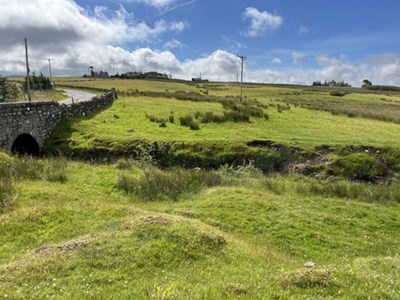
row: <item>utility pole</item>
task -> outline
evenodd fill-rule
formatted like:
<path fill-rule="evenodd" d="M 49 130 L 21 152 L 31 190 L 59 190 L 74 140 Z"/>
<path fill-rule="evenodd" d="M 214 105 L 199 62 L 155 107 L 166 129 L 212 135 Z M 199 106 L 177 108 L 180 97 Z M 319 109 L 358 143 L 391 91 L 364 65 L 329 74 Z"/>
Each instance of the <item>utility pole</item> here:
<path fill-rule="evenodd" d="M 30 77 L 29 73 L 30 73 L 28 57 L 28 47 L 27 38 L 25 38 L 25 51 L 26 61 L 27 79 L 27 86 L 28 100 L 31 101 L 30 81 Z"/>
<path fill-rule="evenodd" d="M 45 59 L 48 61 L 49 65 L 49 77 L 52 88 L 53 86 L 52 78 L 51 67 L 51 61 L 55 59 L 49 58 Z"/>
<path fill-rule="evenodd" d="M 244 56 L 237 55 L 241 60 L 241 75 L 240 92 L 240 101 L 242 101 L 243 97 L 243 76 L 244 60 L 248 57 Z"/>

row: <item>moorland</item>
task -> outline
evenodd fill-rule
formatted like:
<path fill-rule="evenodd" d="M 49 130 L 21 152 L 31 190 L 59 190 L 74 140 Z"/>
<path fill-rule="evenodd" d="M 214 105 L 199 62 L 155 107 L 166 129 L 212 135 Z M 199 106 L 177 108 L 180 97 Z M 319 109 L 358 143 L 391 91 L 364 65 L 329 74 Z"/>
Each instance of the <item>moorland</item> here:
<path fill-rule="evenodd" d="M 244 85 L 244 99 L 238 98 L 239 86 L 235 83 L 193 83 L 170 80 L 137 80 L 74 78 L 56 78 L 57 86 L 99 92 L 116 87 L 118 98 L 112 106 L 93 115 L 63 120 L 45 145 L 43 158 L 19 157 L 0 152 L 0 296 L 13 299 L 37 298 L 78 299 L 82 298 L 141 299 L 398 299 L 400 295 L 400 131 L 400 93 L 396 91 L 370 90 L 360 88 L 249 84 Z"/>

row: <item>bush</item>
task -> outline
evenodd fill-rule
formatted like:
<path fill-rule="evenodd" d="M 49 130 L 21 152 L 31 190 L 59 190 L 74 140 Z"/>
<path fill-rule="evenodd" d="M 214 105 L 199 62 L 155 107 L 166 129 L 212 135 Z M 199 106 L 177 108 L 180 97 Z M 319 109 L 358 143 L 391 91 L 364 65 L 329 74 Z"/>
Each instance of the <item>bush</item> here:
<path fill-rule="evenodd" d="M 224 112 L 224 120 L 229 121 L 236 122 L 234 123 L 246 122 L 250 122 L 250 115 L 242 112 L 232 111 L 227 111 L 229 112 Z"/>
<path fill-rule="evenodd" d="M 193 117 L 189 115 L 188 115 L 184 117 L 180 117 L 180 125 L 182 126 L 189 127 L 190 125 L 193 121 Z"/>
<path fill-rule="evenodd" d="M 144 200 L 151 201 L 169 199 L 178 200 L 182 194 L 195 193 L 199 191 L 204 187 L 214 186 L 220 184 L 221 180 L 220 176 L 214 172 L 208 172 L 200 170 L 185 170 L 176 168 L 168 171 L 164 171 L 148 165 L 143 171 L 143 175 L 139 178 L 127 175 L 120 175 L 117 182 L 116 187 L 129 194 L 133 194 Z"/>
<path fill-rule="evenodd" d="M 192 130 L 200 130 L 200 127 L 198 123 L 194 121 L 190 123 L 189 128 Z"/>
<path fill-rule="evenodd" d="M 334 90 L 336 91 L 331 91 L 330 95 L 332 96 L 341 97 L 345 96 L 347 93 L 345 92 Z"/>

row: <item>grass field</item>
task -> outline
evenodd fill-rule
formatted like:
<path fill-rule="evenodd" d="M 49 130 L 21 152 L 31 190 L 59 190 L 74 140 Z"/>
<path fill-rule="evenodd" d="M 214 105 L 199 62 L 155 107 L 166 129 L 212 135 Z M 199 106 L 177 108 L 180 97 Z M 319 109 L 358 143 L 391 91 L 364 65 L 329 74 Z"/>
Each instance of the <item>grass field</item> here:
<path fill-rule="evenodd" d="M 329 95 L 329 89 L 323 88 L 319 91 L 307 87 L 308 92 L 303 92 L 303 87 L 292 88 L 255 85 L 249 85 L 245 90 L 245 95 L 249 98 L 254 99 L 271 106 L 265 111 L 272 117 L 268 120 L 251 119 L 251 124 L 206 124 L 197 132 L 191 132 L 174 124 L 168 124 L 167 128 L 157 128 L 156 124 L 147 123 L 145 114 L 150 114 L 167 119 L 172 111 L 177 121 L 180 116 L 193 114 L 197 111 L 207 111 L 222 112 L 222 104 L 200 101 L 195 103 L 157 97 L 123 97 L 116 102 L 112 108 L 89 119 L 74 122 L 73 128 L 69 128 L 74 132 L 74 144 L 81 144 L 77 135 L 81 132 L 91 132 L 96 140 L 109 140 L 110 136 L 125 141 L 140 139 L 167 141 L 203 140 L 234 141 L 240 142 L 259 139 L 268 139 L 273 141 L 306 147 L 312 147 L 323 144 L 332 145 L 346 145 L 399 146 L 399 136 L 398 125 L 390 122 L 382 122 L 365 118 L 350 118 L 346 115 L 335 115 L 329 112 L 304 109 L 311 102 L 318 102 L 320 106 L 332 107 L 336 110 L 340 109 L 345 113 L 350 113 L 355 109 L 359 111 L 374 111 L 378 114 L 388 114 L 383 101 L 379 100 L 383 95 L 364 93 L 361 89 L 357 89 L 358 93 L 345 95 L 351 99 L 334 97 Z M 172 92 L 182 90 L 196 92 L 207 90 L 209 94 L 222 97 L 236 95 L 239 91 L 236 85 L 210 84 L 195 85 L 191 84 L 146 81 L 134 80 L 80 80 L 60 82 L 59 84 L 71 84 L 75 86 L 105 88 L 116 87 L 117 91 L 123 92 L 133 90 L 163 92 L 168 91 Z M 298 100 L 290 100 L 299 104 L 279 113 L 275 106 L 277 100 L 286 101 L 287 95 L 298 95 Z M 390 98 L 395 106 L 386 108 L 395 119 L 400 113 L 400 94 L 384 96 Z M 135 129 L 134 135 L 126 133 L 129 128 Z"/>
<path fill-rule="evenodd" d="M 221 176 L 218 184 L 192 192 L 189 186 L 176 201 L 152 199 L 148 202 L 133 194 L 127 194 L 115 187 L 120 175 L 140 178 L 146 167 L 121 161 L 114 165 L 97 166 L 84 163 L 68 162 L 48 173 L 55 161 L 46 159 L 20 162 L 31 172 L 23 171 L 15 184 L 16 204 L 0 216 L 0 288 L 3 298 L 102 298 L 117 297 L 121 299 L 278 299 L 340 298 L 347 299 L 379 298 L 394 299 L 400 297 L 400 259 L 398 255 L 400 237 L 399 206 L 394 202 L 378 202 L 372 197 L 365 196 L 358 200 L 346 196 L 338 197 L 333 194 L 314 194 L 311 189 L 318 181 L 295 176 L 284 177 L 278 176 L 268 177 L 246 170 L 231 172 L 218 171 L 215 176 Z M 63 180 L 51 180 L 49 176 L 58 170 L 64 174 Z M 369 185 L 344 183 L 360 190 L 371 189 Z M 302 267 L 309 260 L 318 264 L 313 268 Z M 157 189 L 169 184 L 163 181 Z"/>
<path fill-rule="evenodd" d="M 0 153 L 0 297 L 11 299 L 304 299 L 400 299 L 400 177 L 399 126 L 396 121 L 361 113 L 375 111 L 390 99 L 392 118 L 397 118 L 398 94 L 384 95 L 358 89 L 349 89 L 344 97 L 330 96 L 332 89 L 283 86 L 245 85 L 246 100 L 240 108 L 224 106 L 225 100 L 238 94 L 238 85 L 215 83 L 197 85 L 178 82 L 99 80 L 57 78 L 57 84 L 102 89 L 116 87 L 120 96 L 110 108 L 91 116 L 62 121 L 46 145 L 47 153 L 60 152 L 67 156 L 94 160 L 71 160 L 65 157 L 19 158 Z M 250 122 L 201 123 L 207 111 L 222 116 L 231 110 L 260 109 L 269 117 L 250 117 Z M 198 123 L 201 130 L 193 130 L 180 124 L 180 118 L 189 115 Z M 165 128 L 150 119 L 166 119 Z M 190 92 L 191 101 L 175 95 Z M 359 113 L 348 115 L 352 108 Z"/>

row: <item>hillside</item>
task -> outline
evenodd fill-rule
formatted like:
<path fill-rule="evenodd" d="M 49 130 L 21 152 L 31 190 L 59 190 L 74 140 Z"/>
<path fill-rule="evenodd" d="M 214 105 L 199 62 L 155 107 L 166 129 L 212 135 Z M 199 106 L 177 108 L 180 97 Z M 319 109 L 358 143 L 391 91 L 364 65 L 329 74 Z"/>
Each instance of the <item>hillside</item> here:
<path fill-rule="evenodd" d="M 396 299 L 400 297 L 400 202 L 398 109 L 400 94 L 384 94 L 350 88 L 343 97 L 331 96 L 332 89 L 286 86 L 245 85 L 246 99 L 237 105 L 237 85 L 216 83 L 196 85 L 174 82 L 130 80 L 89 80 L 57 79 L 57 84 L 91 89 L 116 87 L 119 97 L 110 108 L 95 115 L 64 121 L 56 130 L 46 146 L 47 156 L 42 158 L 19 158 L 0 153 L 0 296 L 11 299 L 39 298 L 76 299 L 331 299 Z M 192 130 L 180 122 L 188 116 L 199 125 L 199 130 Z M 385 108 L 390 111 L 385 118 L 380 117 Z M 55 153 L 62 153 L 62 157 L 51 157 Z"/>

